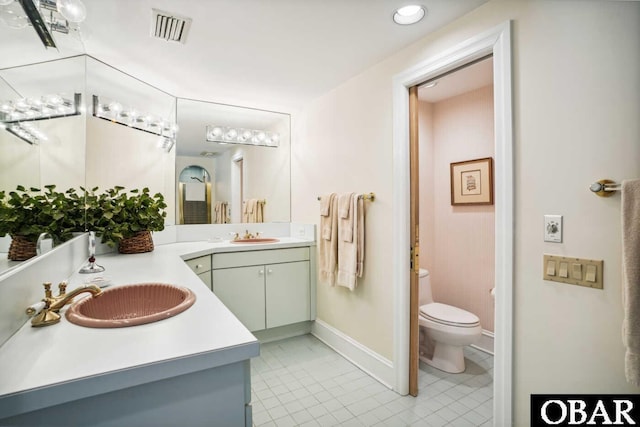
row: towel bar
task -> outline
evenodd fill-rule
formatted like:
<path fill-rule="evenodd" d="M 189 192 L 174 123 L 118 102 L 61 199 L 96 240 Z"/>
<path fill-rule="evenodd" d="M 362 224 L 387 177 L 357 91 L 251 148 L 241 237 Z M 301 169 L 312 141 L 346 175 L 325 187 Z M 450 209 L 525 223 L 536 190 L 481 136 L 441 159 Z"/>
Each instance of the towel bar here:
<path fill-rule="evenodd" d="M 362 194 L 358 196 L 361 199 L 373 201 L 375 201 L 375 193 L 371 192 L 371 193 Z M 319 200 L 322 198 L 319 196 L 318 195 L 317 200 Z"/>
<path fill-rule="evenodd" d="M 611 180 L 607 179 L 602 179 L 590 185 L 589 189 L 597 195 L 601 197 L 609 197 L 617 191 L 621 189 L 621 185 Z"/>

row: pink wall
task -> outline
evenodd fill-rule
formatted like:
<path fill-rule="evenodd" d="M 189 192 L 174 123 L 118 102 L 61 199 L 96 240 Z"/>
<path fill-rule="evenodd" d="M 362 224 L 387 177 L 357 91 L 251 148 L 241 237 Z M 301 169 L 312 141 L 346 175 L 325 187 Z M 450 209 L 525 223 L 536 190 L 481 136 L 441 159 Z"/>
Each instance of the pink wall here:
<path fill-rule="evenodd" d="M 478 316 L 484 330 L 494 331 L 494 301 L 489 292 L 494 285 L 494 206 L 452 206 L 450 202 L 450 163 L 494 156 L 493 103 L 493 86 L 488 86 L 432 104 L 420 103 L 420 215 L 421 265 L 430 271 L 434 300 L 470 311 Z"/>

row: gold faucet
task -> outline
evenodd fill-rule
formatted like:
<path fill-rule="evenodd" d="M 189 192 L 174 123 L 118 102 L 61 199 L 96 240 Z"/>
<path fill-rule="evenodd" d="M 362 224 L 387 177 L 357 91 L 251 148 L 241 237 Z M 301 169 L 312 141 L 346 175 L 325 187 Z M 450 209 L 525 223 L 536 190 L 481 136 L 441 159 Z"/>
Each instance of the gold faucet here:
<path fill-rule="evenodd" d="M 34 317 L 31 322 L 33 327 L 39 327 L 52 325 L 59 322 L 61 317 L 58 313 L 63 307 L 69 303 L 78 295 L 86 292 L 91 293 L 93 297 L 97 297 L 102 294 L 102 290 L 95 285 L 91 284 L 79 287 L 68 293 L 66 293 L 67 282 L 62 282 L 58 285 L 59 289 L 59 295 L 54 297 L 51 290 L 51 283 L 46 281 L 43 285 L 45 290 L 45 297 L 42 301 L 46 304 L 41 312 Z"/>
<path fill-rule="evenodd" d="M 254 237 L 255 236 L 247 231 L 249 230 L 245 230 L 245 236 L 244 234 L 243 239 L 253 239 Z"/>

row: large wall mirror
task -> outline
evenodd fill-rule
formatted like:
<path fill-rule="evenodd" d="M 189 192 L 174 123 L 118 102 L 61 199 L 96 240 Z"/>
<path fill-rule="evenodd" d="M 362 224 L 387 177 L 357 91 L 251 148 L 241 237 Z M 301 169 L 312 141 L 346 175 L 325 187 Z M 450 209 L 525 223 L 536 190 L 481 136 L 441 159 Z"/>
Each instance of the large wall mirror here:
<path fill-rule="evenodd" d="M 188 99 L 177 98 L 177 117 L 179 128 L 177 142 L 176 173 L 176 216 L 178 224 L 201 223 L 290 222 L 290 116 L 286 114 Z M 252 203 L 257 204 L 262 213 L 261 218 L 250 218 L 245 211 L 257 208 Z"/>
<path fill-rule="evenodd" d="M 264 201 L 262 222 L 290 222 L 290 116 L 286 114 L 196 100 L 178 98 L 87 55 L 0 69 L 0 102 L 38 99 L 56 94 L 67 100 L 79 94 L 79 114 L 52 119 L 32 121 L 33 126 L 44 138 L 32 145 L 5 129 L 0 129 L 0 190 L 11 191 L 18 185 L 41 188 L 52 183 L 60 190 L 83 187 L 105 189 L 120 185 L 128 189 L 149 187 L 152 192 L 162 192 L 167 202 L 167 225 L 190 223 L 231 223 L 246 222 L 242 212 L 248 200 Z M 95 102 L 108 109 L 115 107 L 135 114 L 177 122 L 178 130 L 175 145 L 168 147 L 165 140 L 155 132 L 147 132 L 130 125 L 94 116 Z M 207 126 L 241 130 L 263 131 L 269 135 L 277 134 L 277 141 L 266 144 L 263 140 L 247 144 L 207 141 Z M 185 221 L 185 201 L 205 201 L 204 212 L 194 220 Z M 0 274 L 15 264 L 6 260 L 7 239 L 0 239 Z M 202 185 L 210 190 L 201 193 Z M 222 216 L 221 205 L 226 209 Z"/>

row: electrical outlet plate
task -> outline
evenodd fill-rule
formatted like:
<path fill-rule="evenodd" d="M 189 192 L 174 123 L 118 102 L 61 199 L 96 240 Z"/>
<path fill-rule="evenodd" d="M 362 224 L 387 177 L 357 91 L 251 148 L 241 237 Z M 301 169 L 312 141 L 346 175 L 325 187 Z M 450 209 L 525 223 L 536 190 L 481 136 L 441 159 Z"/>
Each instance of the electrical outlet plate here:
<path fill-rule="evenodd" d="M 562 241 L 562 215 L 544 215 L 544 241 L 548 242 L 561 243 Z"/>

